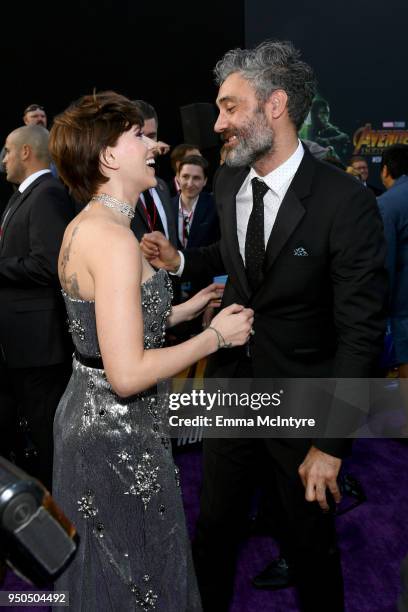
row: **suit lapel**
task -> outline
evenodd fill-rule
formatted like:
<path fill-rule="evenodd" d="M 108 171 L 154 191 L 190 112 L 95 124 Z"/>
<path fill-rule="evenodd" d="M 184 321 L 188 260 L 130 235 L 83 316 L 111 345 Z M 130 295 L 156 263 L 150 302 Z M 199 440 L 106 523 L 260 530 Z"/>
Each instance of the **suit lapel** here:
<path fill-rule="evenodd" d="M 177 243 L 177 235 L 178 233 L 174 219 L 170 196 L 167 186 L 161 178 L 157 178 L 157 182 L 156 191 L 159 197 L 163 207 L 166 216 L 170 242 L 174 245 L 178 244 Z"/>
<path fill-rule="evenodd" d="M 144 206 L 142 200 L 139 198 L 136 205 L 135 212 L 137 214 L 138 214 L 143 223 L 146 228 L 146 231 L 149 232 L 151 231 L 146 215 L 144 211 Z"/>
<path fill-rule="evenodd" d="M 157 178 L 158 183 L 155 189 L 158 196 L 163 207 L 167 222 L 167 226 L 169 234 L 169 240 L 175 247 L 177 244 L 177 235 L 176 226 L 174 218 L 173 207 L 169 197 L 167 187 L 161 178 Z M 139 198 L 136 205 L 135 214 L 138 215 L 143 224 L 147 233 L 152 232 L 147 218 L 144 205 L 141 199 Z"/>
<path fill-rule="evenodd" d="M 302 200 L 308 196 L 311 190 L 311 183 L 314 172 L 315 162 L 308 150 L 305 148 L 304 157 L 281 204 L 280 208 L 266 247 L 265 264 L 265 270 L 266 272 L 271 268 L 285 245 L 299 224 L 306 211 Z"/>
<path fill-rule="evenodd" d="M 306 210 L 302 201 L 309 195 L 316 165 L 316 161 L 304 145 L 304 155 L 301 163 L 282 202 L 266 248 L 265 265 L 265 270 L 268 271 L 276 260 L 288 240 L 299 224 Z M 228 270 L 229 274 L 233 273 L 238 282 L 240 291 L 246 300 L 251 297 L 252 292 L 249 286 L 243 261 L 240 255 L 237 232 L 236 203 L 236 196 L 249 172 L 249 168 L 242 168 L 232 176 L 226 176 L 216 191 L 216 198 L 219 202 L 222 215 L 222 237 L 221 241 L 226 248 L 234 266 L 233 271 Z M 261 284 L 257 292 L 262 290 L 264 284 Z"/>
<path fill-rule="evenodd" d="M 249 168 L 242 168 L 230 180 L 225 182 L 226 193 L 221 194 L 221 202 L 223 210 L 223 215 L 222 240 L 225 244 L 233 263 L 234 268 L 233 272 L 238 281 L 242 295 L 247 299 L 251 294 L 251 290 L 249 286 L 243 261 L 239 251 L 239 247 L 237 231 L 236 196 L 244 181 L 249 172 Z"/>
<path fill-rule="evenodd" d="M 266 248 L 265 265 L 266 272 L 273 264 L 288 240 L 296 228 L 305 213 L 304 207 L 293 190 L 289 188 L 280 206 L 277 217 L 272 230 Z"/>
<path fill-rule="evenodd" d="M 3 237 L 6 232 L 10 222 L 16 212 L 21 206 L 35 188 L 39 184 L 45 179 L 50 177 L 51 175 L 50 173 L 46 173 L 40 176 L 27 187 L 21 195 L 14 203 L 8 214 L 3 226 Z"/>
<path fill-rule="evenodd" d="M 191 248 L 195 246 L 195 241 L 196 237 L 200 235 L 201 228 L 201 224 L 206 221 L 207 211 L 207 200 L 204 194 L 200 194 L 199 198 L 197 202 L 193 217 L 192 223 L 188 240 L 187 247 Z"/>

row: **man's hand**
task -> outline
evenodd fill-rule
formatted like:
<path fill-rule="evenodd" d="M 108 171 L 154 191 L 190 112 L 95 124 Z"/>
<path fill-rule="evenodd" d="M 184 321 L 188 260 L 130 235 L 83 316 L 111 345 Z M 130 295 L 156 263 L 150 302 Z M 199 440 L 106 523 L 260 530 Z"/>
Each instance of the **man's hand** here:
<path fill-rule="evenodd" d="M 148 261 L 156 268 L 163 268 L 172 272 L 176 272 L 180 265 L 180 256 L 177 250 L 161 232 L 156 231 L 144 235 L 140 243 L 141 250 Z"/>
<path fill-rule="evenodd" d="M 337 483 L 337 478 L 341 465 L 341 459 L 325 453 L 312 446 L 298 470 L 299 475 L 306 490 L 305 496 L 306 500 L 312 502 L 316 500 L 324 511 L 328 511 L 329 507 L 326 497 L 326 487 L 330 490 L 336 503 L 340 503 L 341 495 Z"/>
<path fill-rule="evenodd" d="M 155 145 L 152 150 L 154 155 L 163 155 L 168 153 L 170 149 L 170 145 L 162 141 L 156 141 Z"/>

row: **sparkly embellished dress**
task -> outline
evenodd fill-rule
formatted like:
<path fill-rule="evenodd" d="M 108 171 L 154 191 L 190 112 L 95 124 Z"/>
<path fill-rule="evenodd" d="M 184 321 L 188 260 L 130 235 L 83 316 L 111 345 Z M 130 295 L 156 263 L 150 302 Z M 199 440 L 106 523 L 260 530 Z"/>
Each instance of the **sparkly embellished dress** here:
<path fill-rule="evenodd" d="M 55 450 L 53 496 L 70 520 L 76 525 L 80 538 L 80 546 L 74 561 L 56 583 L 55 589 L 69 591 L 72 612 L 128 612 L 132 611 L 189 612 L 202 611 L 194 573 L 176 469 L 172 458 L 170 442 L 165 432 L 167 400 L 150 389 L 131 398 L 121 399 L 112 390 L 103 370 L 89 365 L 100 358 L 96 329 L 94 303 L 70 298 L 64 293 L 74 344 L 79 355 L 73 364 L 73 375 L 57 409 L 54 427 Z M 164 342 L 166 320 L 170 311 L 171 285 L 166 272 L 161 270 L 142 285 L 141 291 L 144 322 L 144 349 L 161 347 Z"/>

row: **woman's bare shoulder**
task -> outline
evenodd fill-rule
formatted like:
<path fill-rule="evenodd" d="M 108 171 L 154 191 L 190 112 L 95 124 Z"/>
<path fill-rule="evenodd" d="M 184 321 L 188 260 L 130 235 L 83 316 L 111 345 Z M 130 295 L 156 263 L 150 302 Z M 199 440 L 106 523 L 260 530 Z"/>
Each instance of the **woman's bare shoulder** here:
<path fill-rule="evenodd" d="M 74 238 L 78 249 L 85 250 L 88 255 L 98 254 L 101 257 L 107 256 L 112 248 L 117 249 L 130 249 L 133 251 L 140 251 L 139 244 L 133 232 L 129 227 L 113 222 L 102 217 L 87 217 L 79 218 L 78 215 L 67 227 L 64 236 L 63 243 L 71 242 Z"/>
<path fill-rule="evenodd" d="M 59 265 L 59 274 L 61 283 L 65 291 L 72 295 L 81 288 L 83 295 L 90 295 L 94 292 L 92 288 L 97 278 L 101 281 L 104 276 L 116 276 L 139 277 L 141 268 L 141 251 L 138 242 L 131 229 L 125 226 L 96 217 L 91 218 L 75 218 L 67 227 L 60 252 Z M 72 286 L 71 278 L 78 279 L 77 287 Z"/>

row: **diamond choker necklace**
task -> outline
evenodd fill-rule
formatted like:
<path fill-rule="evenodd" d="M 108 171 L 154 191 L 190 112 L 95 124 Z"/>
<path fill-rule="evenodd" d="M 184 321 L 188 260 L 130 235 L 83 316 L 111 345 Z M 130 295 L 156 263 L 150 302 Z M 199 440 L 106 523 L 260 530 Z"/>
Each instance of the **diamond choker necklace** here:
<path fill-rule="evenodd" d="M 134 208 L 126 202 L 121 201 L 105 193 L 103 193 L 92 196 L 90 201 L 100 201 L 105 206 L 113 209 L 122 214 L 126 216 L 131 220 L 134 218 L 135 214 Z"/>

